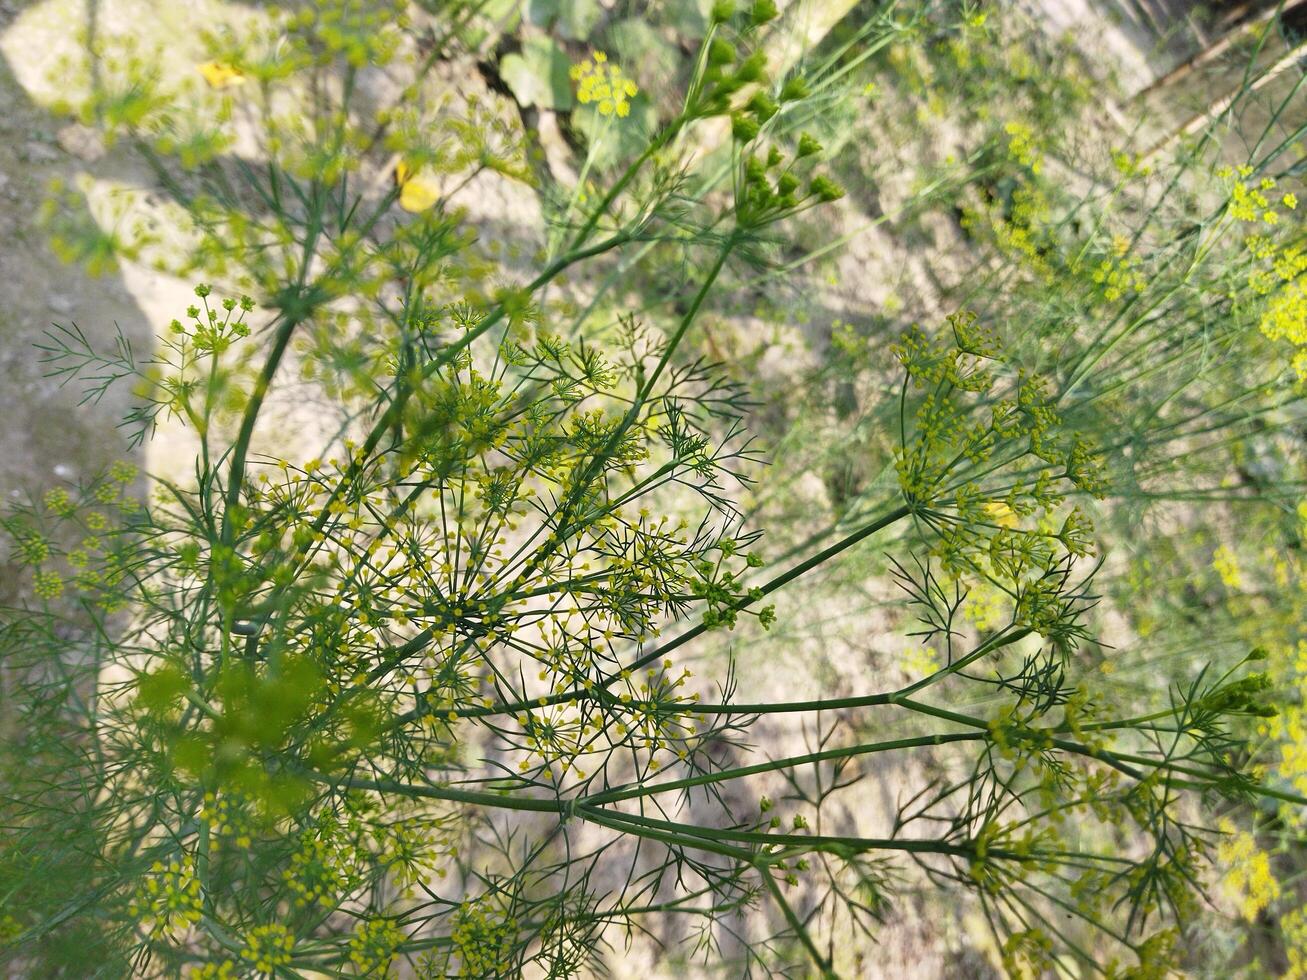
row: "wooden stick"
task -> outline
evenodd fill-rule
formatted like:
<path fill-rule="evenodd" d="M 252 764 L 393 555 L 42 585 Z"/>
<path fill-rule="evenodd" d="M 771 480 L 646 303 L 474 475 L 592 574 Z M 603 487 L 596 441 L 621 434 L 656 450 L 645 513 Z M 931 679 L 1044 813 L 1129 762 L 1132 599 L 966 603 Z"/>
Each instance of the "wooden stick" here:
<path fill-rule="evenodd" d="M 1251 20 L 1240 24 L 1230 30 L 1216 41 L 1167 73 L 1156 79 L 1133 96 L 1134 101 L 1141 100 L 1158 90 L 1169 86 L 1185 77 L 1196 69 L 1218 57 L 1226 51 L 1239 39 L 1257 26 L 1270 20 L 1279 13 L 1288 11 L 1300 5 L 1305 0 L 1285 0 L 1284 5 L 1275 4 Z"/>
<path fill-rule="evenodd" d="M 1178 130 L 1165 137 L 1145 154 L 1141 159 L 1148 160 L 1177 138 L 1190 135 L 1225 112 L 1245 90 L 1241 87 L 1218 100 L 1205 111 L 1196 115 Z M 1295 64 L 1307 51 L 1307 41 L 1297 45 L 1262 74 L 1249 86 L 1248 91 L 1254 93 Z"/>

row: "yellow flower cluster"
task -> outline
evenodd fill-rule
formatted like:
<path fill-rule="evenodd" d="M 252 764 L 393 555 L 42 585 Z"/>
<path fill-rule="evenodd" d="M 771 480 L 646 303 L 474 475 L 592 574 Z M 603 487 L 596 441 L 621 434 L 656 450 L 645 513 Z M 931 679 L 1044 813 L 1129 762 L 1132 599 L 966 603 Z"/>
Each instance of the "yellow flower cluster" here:
<path fill-rule="evenodd" d="M 216 850 L 222 838 L 231 838 L 237 847 L 244 849 L 251 847 L 254 825 L 239 801 L 233 801 L 228 793 L 220 797 L 212 792 L 206 792 L 200 814 L 200 818 L 209 824 L 211 833 L 210 848 Z"/>
<path fill-rule="evenodd" d="M 46 508 L 55 515 L 64 517 L 69 516 L 75 511 L 75 505 L 67 491 L 62 487 L 50 489 L 44 496 L 43 501 Z"/>
<path fill-rule="evenodd" d="M 149 874 L 141 880 L 136 894 L 129 903 L 129 914 L 150 923 L 150 930 L 175 936 L 199 922 L 203 908 L 200 882 L 196 876 L 193 856 L 186 855 L 179 859 L 175 858 L 167 862 L 157 861 L 151 866 Z"/>
<path fill-rule="evenodd" d="M 129 483 L 136 478 L 138 471 L 135 465 L 123 460 L 117 460 L 109 467 L 109 479 L 120 484 L 124 484 Z"/>
<path fill-rule="evenodd" d="M 1122 177 L 1127 179 L 1138 176 L 1145 177 L 1153 174 L 1153 169 L 1150 165 L 1144 164 L 1139 156 L 1123 150 L 1113 150 L 1111 155 L 1114 167 Z"/>
<path fill-rule="evenodd" d="M 1271 872 L 1269 855 L 1258 847 L 1254 837 L 1248 833 L 1238 831 L 1229 819 L 1223 819 L 1218 827 L 1225 836 L 1218 846 L 1217 861 L 1226 868 L 1223 880 L 1224 891 L 1238 904 L 1241 914 L 1249 921 L 1253 921 L 1259 913 L 1279 897 L 1281 888 Z"/>
<path fill-rule="evenodd" d="M 241 951 L 241 957 L 254 965 L 255 969 L 262 973 L 271 974 L 279 967 L 289 965 L 292 961 L 292 954 L 295 944 L 295 936 L 284 926 L 277 923 L 252 928 L 245 936 Z"/>
<path fill-rule="evenodd" d="M 1003 205 L 999 203 L 964 207 L 961 222 L 963 228 L 978 234 L 987 229 L 991 232 L 995 246 L 1009 256 L 1023 262 L 1044 281 L 1051 282 L 1054 276 L 1054 270 L 1047 257 L 1049 244 L 1046 230 L 1051 216 L 1051 207 L 1048 198 L 1036 184 L 1022 182 L 1012 193 L 1010 214 L 1005 215 Z"/>
<path fill-rule="evenodd" d="M 1296 908 L 1281 918 L 1280 925 L 1284 946 L 1288 961 L 1288 969 L 1280 975 L 1280 980 L 1307 980 L 1307 906 Z"/>
<path fill-rule="evenodd" d="M 1004 941 L 1001 951 L 1002 964 L 1010 977 L 1034 977 L 1053 973 L 1056 962 L 1053 953 L 1053 944 L 1047 934 L 1038 929 L 1030 929 L 1012 934 Z"/>
<path fill-rule="evenodd" d="M 337 827 L 333 825 L 311 830 L 302 835 L 299 846 L 281 875 L 287 887 L 294 895 L 296 905 L 307 906 L 323 900 L 334 904 L 351 888 L 357 878 L 353 870 L 354 856 L 348 843 L 342 839 Z"/>
<path fill-rule="evenodd" d="M 1030 169 L 1037 176 L 1042 170 L 1042 157 L 1033 130 L 1026 124 L 1015 121 L 1010 121 L 1003 126 L 1008 138 L 1008 153 L 1014 160 Z"/>
<path fill-rule="evenodd" d="M 387 919 L 360 920 L 351 938 L 349 958 L 361 976 L 375 977 L 386 976 L 399 947 L 405 938 L 404 932 Z"/>
<path fill-rule="evenodd" d="M 48 540 L 40 534 L 33 533 L 19 539 L 16 555 L 23 564 L 38 564 L 48 558 L 50 554 L 50 545 Z"/>
<path fill-rule="evenodd" d="M 235 963 L 231 959 L 204 964 L 186 974 L 188 980 L 236 980 L 237 975 Z"/>
<path fill-rule="evenodd" d="M 45 599 L 55 599 L 62 595 L 64 588 L 63 580 L 57 571 L 49 570 L 43 570 L 35 572 L 33 580 L 33 591 L 39 597 Z"/>
<path fill-rule="evenodd" d="M 928 646 L 918 644 L 910 647 L 903 653 L 900 664 L 905 673 L 911 678 L 917 678 L 931 674 L 940 669 L 941 663 L 938 654 Z"/>
<path fill-rule="evenodd" d="M 999 629 L 1011 615 L 1011 603 L 1009 595 L 986 580 L 982 580 L 967 583 L 969 590 L 966 604 L 963 608 L 963 614 L 966 620 L 981 629 L 988 630 Z"/>
<path fill-rule="evenodd" d="M 1262 722 L 1261 731 L 1278 744 L 1279 756 L 1274 768 L 1279 776 L 1291 782 L 1296 792 L 1307 794 L 1307 713 L 1303 710 L 1307 701 L 1307 640 L 1299 640 L 1296 649 L 1278 644 L 1270 648 L 1272 669 L 1286 682 L 1299 687 L 1301 696 L 1297 703 L 1287 701 L 1283 703 L 1279 714 Z M 1307 586 L 1307 580 L 1299 575 L 1299 609 L 1303 598 L 1301 594 Z M 1294 815 L 1295 810 L 1285 810 Z"/>
<path fill-rule="evenodd" d="M 1128 290 L 1137 293 L 1144 291 L 1146 283 L 1144 278 L 1135 266 L 1132 257 L 1126 256 L 1118 261 L 1104 259 L 1095 270 L 1092 276 L 1094 282 L 1102 287 L 1104 299 L 1110 302 L 1118 300 Z"/>
<path fill-rule="evenodd" d="M 101 542 L 96 537 L 86 537 L 81 541 L 80 545 L 67 553 L 67 561 L 74 570 L 74 583 L 81 591 L 89 591 L 101 583 L 102 577 L 100 573 L 92 564 L 92 560 L 101 547 Z"/>
<path fill-rule="evenodd" d="M 1278 223 L 1279 217 L 1266 194 L 1276 188 L 1276 181 L 1269 177 L 1263 178 L 1255 187 L 1247 183 L 1246 178 L 1252 175 L 1253 167 L 1243 166 L 1235 170 L 1224 168 L 1216 174 L 1229 184 L 1230 192 L 1229 212 L 1236 220 L 1252 222 L 1259 220 L 1270 226 Z M 1286 208 L 1293 211 L 1297 203 L 1296 197 L 1291 192 L 1280 199 Z"/>
<path fill-rule="evenodd" d="M 317 0 L 289 18 L 286 24 L 292 32 L 301 32 L 310 49 L 316 52 L 319 63 L 326 64 L 340 58 L 353 67 L 384 66 L 394 57 L 400 38 L 400 30 L 407 25 L 406 4 L 401 0 L 382 2 L 375 0 Z"/>
<path fill-rule="evenodd" d="M 1235 590 L 1242 588 L 1242 579 L 1236 557 L 1230 548 L 1223 545 L 1214 550 L 1212 562 L 1212 566 L 1226 587 Z"/>
<path fill-rule="evenodd" d="M 591 58 L 572 66 L 570 76 L 577 84 L 577 99 L 582 104 L 596 103 L 600 115 L 626 117 L 630 111 L 630 100 L 640 91 L 634 81 L 624 75 L 619 65 L 608 62 L 605 52 L 592 52 Z"/>
<path fill-rule="evenodd" d="M 1271 340 L 1286 339 L 1298 346 L 1291 363 L 1299 380 L 1307 381 L 1307 276 L 1299 276 L 1296 280 L 1287 283 L 1273 295 L 1263 313 L 1259 329 Z"/>
<path fill-rule="evenodd" d="M 1248 276 L 1248 284 L 1254 293 L 1266 299 L 1260 314 L 1259 327 L 1263 335 L 1274 341 L 1284 340 L 1294 345 L 1296 349 L 1291 362 L 1299 380 L 1307 381 L 1307 252 L 1299 245 L 1279 244 L 1263 235 L 1251 235 L 1245 241 L 1247 249 L 1258 262 Z"/>
<path fill-rule="evenodd" d="M 402 897 L 412 898 L 422 883 L 429 881 L 433 874 L 442 879 L 447 873 L 446 867 L 436 867 L 437 858 L 455 858 L 457 849 L 447 836 L 439 832 L 441 828 L 433 820 L 429 811 L 420 815 L 404 819 L 394 819 L 383 828 L 378 828 L 375 837 L 374 859 L 387 869 L 392 885 Z"/>
<path fill-rule="evenodd" d="M 518 924 L 515 919 L 505 917 L 500 909 L 485 900 L 464 903 L 457 913 L 451 935 L 452 946 L 461 960 L 461 976 L 500 976 L 509 974 L 513 949 L 517 940 Z"/>
<path fill-rule="evenodd" d="M 1257 625 L 1267 627 L 1270 637 L 1258 632 L 1256 639 L 1265 641 L 1269 673 L 1284 693 L 1276 702 L 1279 713 L 1261 720 L 1257 732 L 1269 741 L 1267 756 L 1268 783 L 1301 794 L 1307 794 L 1307 638 L 1284 642 L 1285 630 L 1298 635 L 1307 607 L 1307 566 L 1296 552 L 1280 548 L 1266 551 L 1265 556 L 1271 567 L 1274 584 L 1280 591 L 1282 615 L 1268 616 Z M 1288 968 L 1278 976 L 1285 980 L 1307 980 L 1307 905 L 1298 905 L 1278 918 Z M 1307 818 L 1300 806 L 1286 804 L 1280 807 L 1279 816 L 1291 830 L 1300 832 Z M 1297 506 L 1298 535 L 1307 537 L 1307 499 Z"/>

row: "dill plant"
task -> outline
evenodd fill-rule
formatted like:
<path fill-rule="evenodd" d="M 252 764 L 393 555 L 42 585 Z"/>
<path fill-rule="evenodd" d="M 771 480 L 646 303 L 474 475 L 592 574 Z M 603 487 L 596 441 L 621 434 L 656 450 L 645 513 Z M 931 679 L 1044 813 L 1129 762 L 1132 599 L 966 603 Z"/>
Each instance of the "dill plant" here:
<path fill-rule="evenodd" d="M 1302 691 L 1293 662 L 1301 628 L 1293 618 L 1299 579 L 1295 571 L 1296 511 L 1302 495 L 1301 454 L 1296 434 L 1303 418 L 1302 375 L 1295 351 L 1304 268 L 1297 192 L 1301 192 L 1301 77 L 1264 88 L 1259 66 L 1281 43 L 1273 20 L 1230 67 L 1237 84 L 1224 115 L 1162 155 L 1142 135 L 1117 149 L 1094 172 L 1093 181 L 1069 196 L 1057 182 L 1029 181 L 1040 205 L 1038 287 L 1021 264 L 1011 264 L 984 290 L 988 310 L 1008 309 L 1031 325 L 1032 352 L 1053 332 L 1066 338 L 1054 350 L 1065 373 L 1064 396 L 1082 427 L 1109 431 L 1117 504 L 1106 515 L 1128 546 L 1124 570 L 1102 580 L 1117 607 L 1129 610 L 1140 636 L 1161 639 L 1156 655 L 1116 676 L 1120 696 L 1144 700 L 1144 672 L 1188 670 L 1197 648 L 1214 661 L 1233 664 L 1251 647 L 1265 650 L 1275 712 L 1240 729 L 1248 756 L 1267 768 L 1270 784 L 1298 795 L 1295 731 Z M 1293 798 L 1275 806 L 1214 805 L 1224 837 L 1218 852 L 1225 903 L 1239 924 L 1210 931 L 1226 940 L 1222 947 L 1196 930 L 1195 969 L 1206 954 L 1292 975 L 1303 956 L 1291 883 L 1299 879 L 1301 803 Z"/>
<path fill-rule="evenodd" d="M 271 16 L 261 27 L 214 35 L 198 91 L 171 91 L 140 57 L 113 58 L 84 112 L 145 154 L 187 219 L 159 260 L 210 279 L 148 360 L 124 347 L 105 355 L 76 327 L 54 329 L 43 351 L 53 371 L 96 392 L 130 378 L 140 401 L 125 425 L 141 441 L 166 419 L 195 435 L 193 480 L 157 480 L 146 504 L 133 501 L 127 467 L 13 509 L 3 526 L 32 575 L 32 601 L 6 614 L 0 647 L 11 684 L 3 830 L 5 954 L 22 969 L 54 969 L 74 941 L 107 973 L 186 976 L 571 975 L 601 970 L 608 950 L 677 921 L 686 947 L 710 969 L 845 973 L 894 900 L 900 876 L 975 895 L 1007 969 L 1160 976 L 1175 955 L 1174 921 L 1190 914 L 1213 834 L 1192 803 L 1199 794 L 1302 801 L 1258 782 L 1242 763 L 1236 724 L 1264 712 L 1265 677 L 1239 665 L 1175 689 L 1163 710 L 1126 711 L 1103 694 L 1081 656 L 1093 603 L 1094 530 L 1085 507 L 1106 492 L 1102 454 L 1064 418 L 1055 384 L 1025 370 L 971 311 L 898 339 L 891 486 L 847 515 L 838 534 L 787 555 L 773 573 L 738 500 L 742 486 L 770 477 L 748 434 L 748 391 L 687 345 L 729 269 L 765 270 L 786 222 L 841 198 L 816 139 L 797 128 L 837 73 L 769 78 L 762 43 L 776 6 L 717 3 L 675 111 L 631 160 L 593 172 L 594 193 L 546 187 L 551 245 L 516 269 L 479 248 L 469 222 L 444 203 L 458 185 L 487 173 L 537 180 L 522 138 L 485 105 L 440 106 L 423 76 L 485 29 L 474 4 L 412 11 L 334 0 Z M 934 659 L 904 684 L 837 698 L 740 704 L 732 672 L 697 679 L 694 646 L 713 633 L 750 639 L 777 623 L 776 597 L 865 542 L 901 530 L 894 571 Z M 633 251 L 674 249 L 690 274 L 690 297 L 664 331 L 624 315 L 603 331 L 557 330 Z M 881 827 L 849 819 L 839 804 L 861 764 L 929 752 L 940 772 Z M 315 458 L 279 452 L 278 406 L 321 390 L 333 433 Z M 756 724 L 815 718 L 827 728 L 818 749 L 777 759 L 745 741 Z M 965 623 L 966 582 L 1001 592 L 1004 614 L 983 629 Z M 716 125 L 730 131 L 717 158 L 695 159 L 695 135 Z M 577 78 L 619 126 L 622 103 L 595 90 L 594 53 Z M 374 70 L 411 73 L 379 105 Z M 905 26 L 886 15 L 866 43 L 876 51 Z M 230 151 L 244 132 L 257 134 L 260 162 Z"/>
<path fill-rule="evenodd" d="M 1199 973 L 1258 956 L 1263 969 L 1301 969 L 1301 913 L 1294 909 L 1281 930 L 1276 913 L 1296 907 L 1292 886 L 1301 878 L 1301 695 L 1298 548 L 1300 541 L 1302 379 L 1295 365 L 1302 281 L 1300 76 L 1266 86 L 1258 72 L 1292 37 L 1280 38 L 1278 20 L 1251 35 L 1232 73 L 1233 95 L 1210 125 L 1170 144 L 1159 144 L 1148 119 L 1128 119 L 1105 145 L 1102 120 L 1085 111 L 1087 69 L 1062 42 L 1049 42 L 1012 12 L 962 19 L 944 11 L 861 72 L 851 87 L 882 92 L 875 131 L 899 133 L 929 175 L 953 174 L 947 208 L 960 234 L 947 239 L 965 261 L 941 264 L 934 295 L 908 306 L 914 316 L 965 305 L 996 326 L 1014 364 L 1048 378 L 1051 404 L 1102 451 L 1104 499 L 1082 502 L 1114 552 L 1095 579 L 1109 616 L 1128 620 L 1129 632 L 1086 647 L 1107 699 L 1145 711 L 1168 711 L 1168 700 L 1198 678 L 1233 668 L 1259 648 L 1266 689 L 1260 711 L 1233 726 L 1231 750 L 1263 767 L 1281 803 L 1209 800 L 1208 823 L 1220 826 L 1218 908 L 1189 928 L 1189 968 Z M 875 508 L 894 472 L 895 379 L 879 350 L 902 318 L 887 305 L 856 325 L 836 320 L 818 366 L 795 385 L 824 392 L 835 412 L 796 414 L 778 434 L 797 471 L 822 471 L 831 502 L 823 527 L 800 523 L 795 548 L 837 538 Z M 964 578 L 973 599 L 963 618 L 992 628 L 1008 602 L 987 582 Z M 811 503 L 781 484 L 758 504 L 761 521 Z M 827 594 L 855 593 L 881 563 L 866 555 Z M 1222 921 L 1224 909 L 1246 920 L 1246 948 Z M 836 161 L 850 186 L 866 159 Z M 894 229 L 907 238 L 917 229 L 905 221 Z"/>

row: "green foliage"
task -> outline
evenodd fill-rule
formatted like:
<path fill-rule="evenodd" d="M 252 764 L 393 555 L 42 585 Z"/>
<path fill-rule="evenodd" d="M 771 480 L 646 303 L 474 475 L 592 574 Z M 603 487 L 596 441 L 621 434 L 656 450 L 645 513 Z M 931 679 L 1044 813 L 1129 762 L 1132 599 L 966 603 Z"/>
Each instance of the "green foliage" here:
<path fill-rule="evenodd" d="M 508 54 L 500 61 L 500 73 L 521 105 L 560 110 L 570 109 L 573 103 L 571 86 L 568 75 L 571 64 L 565 52 L 548 39 L 531 37 L 524 42 L 521 53 Z"/>
<path fill-rule="evenodd" d="M 850 133 L 827 132 L 877 53 L 931 112 L 939 64 L 952 63 L 970 99 L 990 98 L 995 67 L 1028 82 L 1037 68 L 981 14 L 875 10 L 806 62 L 773 71 L 765 43 L 777 5 L 718 3 L 704 9 L 675 110 L 661 116 L 633 79 L 595 49 L 569 68 L 559 42 L 529 33 L 499 71 L 521 105 L 568 109 L 586 142 L 574 184 L 556 184 L 492 101 L 440 99 L 425 74 L 485 39 L 488 14 L 457 4 L 414 10 L 332 0 L 260 17 L 211 37 L 199 85 L 168 85 L 137 52 L 97 40 L 106 78 L 83 110 L 151 162 L 179 209 L 177 240 L 132 242 L 132 253 L 207 279 L 151 356 L 100 350 L 75 326 L 54 327 L 41 349 L 53 375 L 97 398 L 116 380 L 134 384 L 129 441 L 169 424 L 192 435 L 196 453 L 186 481 L 159 478 L 138 505 L 127 468 L 15 507 L 3 520 L 10 551 L 31 575 L 31 596 L 0 623 L 0 656 L 18 694 L 6 705 L 0 881 L 4 950 L 18 969 L 58 974 L 71 943 L 119 975 L 498 975 L 599 973 L 615 940 L 679 919 L 703 963 L 743 971 L 848 971 L 910 882 L 968 895 L 995 934 L 994 958 L 1014 976 L 1081 969 L 1110 976 L 1165 976 L 1181 953 L 1176 929 L 1193 918 L 1220 829 L 1204 806 L 1305 800 L 1260 776 L 1248 737 L 1275 709 L 1276 671 L 1198 654 L 1124 698 L 1096 635 L 1102 559 L 1094 527 L 1132 521 L 1178 455 L 1242 436 L 1252 405 L 1296 406 L 1281 365 L 1252 385 L 1205 354 L 1290 337 L 1277 291 L 1298 285 L 1298 231 L 1273 227 L 1242 173 L 1211 217 L 1177 239 L 1155 233 L 1164 197 L 1083 218 L 1058 181 L 1053 111 L 1085 96 L 1064 76 L 1047 99 L 1027 85 L 1029 119 L 971 118 L 978 145 L 904 212 L 956 191 L 965 229 L 986 259 L 950 290 L 948 313 L 878 338 L 842 326 L 808 390 L 844 385 L 876 403 L 813 435 L 807 415 L 775 439 L 786 467 L 766 467 L 749 385 L 692 348 L 738 284 L 794 272 L 783 250 L 802 221 L 826 222 L 846 195 Z M 892 549 L 883 567 L 923 658 L 906 679 L 845 695 L 738 702 L 738 674 L 788 638 L 795 581 L 858 565 L 859 544 Z M 767 567 L 749 501 L 833 443 L 867 450 L 838 514 Z M 450 200 L 474 180 L 538 188 L 548 229 L 534 245 L 489 241 Z M 923 772 L 880 828 L 847 807 L 867 761 L 910 758 Z M 668 305 L 630 313 L 632 268 L 680 279 Z M 533 4 L 528 16 L 580 39 L 590 14 Z M 751 913 L 759 939 L 725 964 L 722 935 Z M 751 737 L 816 733 L 804 752 L 757 752 Z M 1125 200 L 1146 169 L 1127 152 L 1107 200 Z M 378 66 L 406 73 L 389 101 L 361 82 Z M 297 432 L 287 413 L 314 398 L 324 433 Z M 234 153 L 240 121 L 253 127 L 260 162 Z M 712 639 L 733 638 L 741 653 L 718 672 Z M 1246 220 L 1265 224 L 1255 245 L 1226 240 Z M 1164 390 L 1139 381 L 1178 369 Z"/>

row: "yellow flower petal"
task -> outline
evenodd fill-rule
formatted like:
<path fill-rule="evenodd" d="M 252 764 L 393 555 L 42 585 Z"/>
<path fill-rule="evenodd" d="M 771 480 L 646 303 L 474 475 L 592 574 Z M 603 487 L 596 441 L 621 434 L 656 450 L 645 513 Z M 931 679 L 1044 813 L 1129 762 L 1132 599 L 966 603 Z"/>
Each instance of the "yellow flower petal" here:
<path fill-rule="evenodd" d="M 1018 517 L 1007 504 L 1001 501 L 991 501 L 985 503 L 982 508 L 994 523 L 1006 528 L 1015 528 L 1018 523 Z"/>
<path fill-rule="evenodd" d="M 396 185 L 401 186 L 413 176 L 413 170 L 405 161 L 401 160 L 396 162 L 394 173 L 394 178 Z"/>
<path fill-rule="evenodd" d="M 402 208 L 408 212 L 415 213 L 427 210 L 437 203 L 440 195 L 434 180 L 425 177 L 415 176 L 406 180 L 402 185 L 399 201 Z"/>
<path fill-rule="evenodd" d="M 213 61 L 200 64 L 196 68 L 210 87 L 216 89 L 221 89 L 243 84 L 246 79 L 244 73 L 229 63 Z"/>

